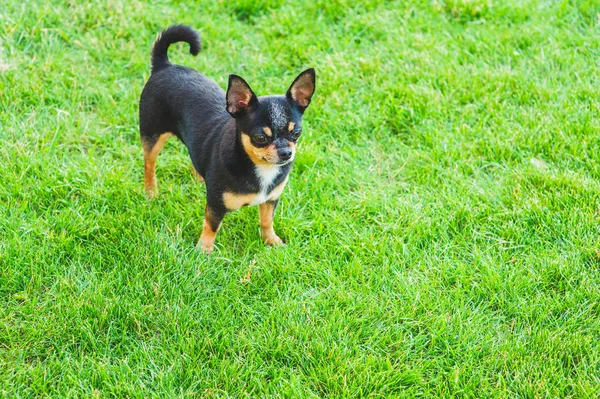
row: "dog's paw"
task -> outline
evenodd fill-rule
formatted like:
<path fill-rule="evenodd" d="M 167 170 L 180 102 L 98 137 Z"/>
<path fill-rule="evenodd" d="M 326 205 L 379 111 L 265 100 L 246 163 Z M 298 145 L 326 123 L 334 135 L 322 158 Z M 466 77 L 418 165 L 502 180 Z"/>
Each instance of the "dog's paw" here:
<path fill-rule="evenodd" d="M 214 245 L 212 244 L 206 244 L 199 240 L 196 246 L 196 249 L 198 249 L 202 251 L 204 253 L 208 255 L 211 254 L 214 250 Z"/>
<path fill-rule="evenodd" d="M 158 196 L 158 192 L 155 190 L 149 190 L 147 191 L 146 192 L 146 196 L 148 200 L 152 200 L 156 198 Z"/>
<path fill-rule="evenodd" d="M 263 237 L 263 239 L 266 245 L 273 246 L 281 246 L 285 245 L 284 241 L 278 236 L 276 234 L 273 234 Z"/>

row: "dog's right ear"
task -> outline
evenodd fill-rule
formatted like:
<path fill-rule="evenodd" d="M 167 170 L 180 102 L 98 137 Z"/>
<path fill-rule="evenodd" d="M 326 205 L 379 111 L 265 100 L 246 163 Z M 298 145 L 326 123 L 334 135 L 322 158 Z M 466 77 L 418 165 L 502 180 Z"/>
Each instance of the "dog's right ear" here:
<path fill-rule="evenodd" d="M 227 106 L 227 110 L 234 118 L 245 113 L 255 105 L 258 101 L 257 97 L 244 79 L 237 75 L 231 74 L 229 77 L 228 87 L 226 96 Z"/>

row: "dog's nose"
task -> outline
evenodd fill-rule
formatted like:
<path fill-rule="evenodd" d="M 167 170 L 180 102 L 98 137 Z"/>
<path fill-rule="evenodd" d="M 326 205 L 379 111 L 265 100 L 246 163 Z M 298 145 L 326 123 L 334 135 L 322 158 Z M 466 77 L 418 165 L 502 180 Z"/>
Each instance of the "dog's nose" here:
<path fill-rule="evenodd" d="M 285 161 L 290 159 L 292 155 L 292 151 L 289 147 L 285 147 L 285 148 L 278 149 L 278 155 L 280 159 Z"/>

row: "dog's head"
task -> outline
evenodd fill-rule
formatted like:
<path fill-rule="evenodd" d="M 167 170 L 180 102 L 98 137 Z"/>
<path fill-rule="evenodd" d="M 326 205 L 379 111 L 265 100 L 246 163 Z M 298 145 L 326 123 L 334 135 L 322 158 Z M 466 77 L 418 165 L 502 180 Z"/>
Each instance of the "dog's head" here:
<path fill-rule="evenodd" d="M 230 75 L 226 97 L 227 101 L 226 107 L 230 115 L 235 119 L 237 127 L 241 134 L 241 141 L 244 149 L 254 164 L 259 165 L 284 165 L 294 160 L 296 149 L 296 143 L 302 131 L 302 115 L 310 103 L 313 94 L 315 90 L 315 71 L 311 68 L 299 74 L 293 82 L 284 96 L 267 96 L 258 98 L 244 79 L 236 75 Z"/>

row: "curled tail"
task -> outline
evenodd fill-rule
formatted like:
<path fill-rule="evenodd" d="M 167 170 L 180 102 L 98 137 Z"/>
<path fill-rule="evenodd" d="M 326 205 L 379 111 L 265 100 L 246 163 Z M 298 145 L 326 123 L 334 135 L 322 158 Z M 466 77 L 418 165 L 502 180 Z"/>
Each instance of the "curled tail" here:
<path fill-rule="evenodd" d="M 152 72 L 155 72 L 170 64 L 168 57 L 168 49 L 171 44 L 182 41 L 187 42 L 190 46 L 190 53 L 195 56 L 199 53 L 201 46 L 200 38 L 196 31 L 190 27 L 185 25 L 173 25 L 161 32 L 154 44 L 152 51 L 151 63 L 152 67 Z"/>

